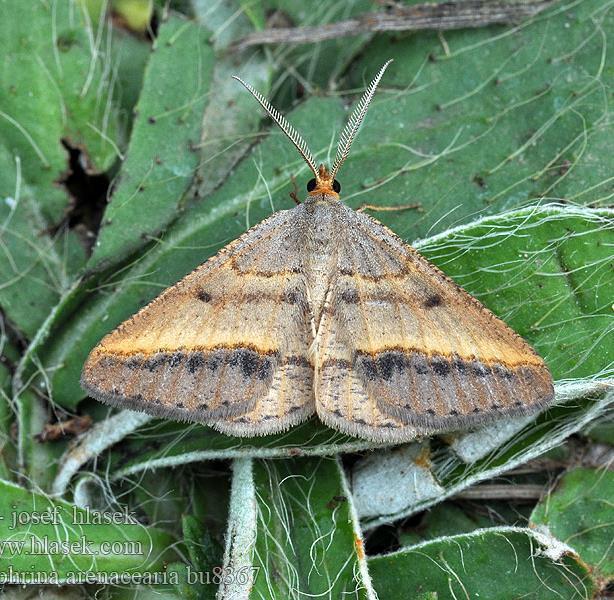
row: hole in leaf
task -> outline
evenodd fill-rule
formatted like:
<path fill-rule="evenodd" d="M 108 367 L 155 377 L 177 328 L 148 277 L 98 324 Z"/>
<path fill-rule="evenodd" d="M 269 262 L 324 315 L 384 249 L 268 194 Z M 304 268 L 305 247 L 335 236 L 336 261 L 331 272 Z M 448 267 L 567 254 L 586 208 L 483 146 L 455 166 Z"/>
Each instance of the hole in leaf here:
<path fill-rule="evenodd" d="M 393 525 L 382 525 L 367 533 L 365 537 L 365 552 L 367 556 L 373 556 L 379 554 L 384 554 L 398 550 L 400 548 L 398 536 L 397 527 Z"/>
<path fill-rule="evenodd" d="M 107 195 L 110 184 L 110 179 L 106 173 L 98 174 L 91 172 L 87 155 L 82 148 L 72 145 L 68 139 L 61 139 L 62 143 L 68 154 L 68 168 L 65 175 L 57 182 L 66 188 L 70 196 L 71 200 L 65 217 L 61 223 L 51 229 L 50 233 L 54 234 L 64 226 L 75 231 L 80 238 L 88 253 L 90 253 L 96 238 L 107 202 Z"/>

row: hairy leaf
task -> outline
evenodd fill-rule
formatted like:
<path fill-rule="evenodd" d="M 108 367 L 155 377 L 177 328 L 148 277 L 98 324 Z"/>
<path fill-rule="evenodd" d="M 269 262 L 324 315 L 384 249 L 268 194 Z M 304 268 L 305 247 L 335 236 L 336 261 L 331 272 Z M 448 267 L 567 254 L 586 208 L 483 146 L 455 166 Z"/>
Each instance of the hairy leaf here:
<path fill-rule="evenodd" d="M 213 55 L 206 30 L 179 17 L 171 17 L 161 27 L 145 72 L 140 98 L 135 109 L 137 113 L 126 158 L 118 175 L 118 181 L 110 203 L 106 209 L 94 252 L 87 266 L 93 270 L 116 263 L 146 243 L 150 237 L 159 233 L 175 215 L 183 196 L 190 184 L 199 159 L 197 151 L 198 131 L 208 97 L 213 68 Z"/>
<path fill-rule="evenodd" d="M 546 528 L 548 532 L 570 546 L 577 552 L 584 562 L 594 569 L 596 575 L 604 581 L 614 578 L 614 557 L 612 553 L 612 541 L 614 537 L 614 522 L 612 508 L 612 498 L 614 498 L 614 473 L 606 468 L 599 470 L 583 468 L 576 468 L 565 474 L 558 482 L 554 490 L 536 506 L 531 516 L 531 524 L 539 530 Z"/>
<path fill-rule="evenodd" d="M 498 527 L 432 540 L 391 554 L 372 557 L 368 562 L 374 585 L 380 597 L 390 600 L 413 598 L 422 593 L 435 593 L 437 598 L 487 598 L 494 600 L 507 600 L 511 598 L 528 598 L 536 600 L 573 599 L 579 600 L 591 597 L 594 587 L 586 570 L 573 556 L 567 556 L 565 550 L 556 540 L 538 536 L 530 530 L 510 527 Z"/>
<path fill-rule="evenodd" d="M 27 581 L 30 573 L 56 578 L 49 583 L 73 582 L 79 583 L 78 577 L 93 572 L 90 576 L 97 580 L 114 572 L 161 572 L 165 561 L 177 555 L 171 548 L 172 537 L 157 528 L 136 523 L 122 522 L 121 512 L 118 524 L 104 521 L 100 513 L 96 514 L 64 502 L 56 501 L 37 493 L 7 482 L 0 481 L 3 501 L 0 505 L 0 536 L 3 546 L 0 556 L 0 571 L 5 574 L 12 568 L 15 578 L 19 579 L 19 574 L 24 573 L 21 582 Z"/>
<path fill-rule="evenodd" d="M 476 214 L 493 214 L 541 199 L 562 199 L 579 204 L 606 205 L 611 204 L 613 159 L 611 148 L 613 121 L 611 117 L 612 69 L 608 54 L 614 32 L 614 8 L 598 0 L 567 0 L 514 27 L 493 27 L 413 35 L 381 35 L 368 45 L 352 67 L 351 87 L 361 87 L 387 59 L 394 59 L 385 76 L 382 87 L 340 176 L 348 200 L 354 203 L 393 205 L 421 202 L 426 213 L 408 213 L 402 221 L 393 213 L 382 213 L 384 222 L 411 239 L 472 220 Z"/>
<path fill-rule="evenodd" d="M 75 3 L 53 0 L 49 2 L 13 2 L 0 22 L 0 53 L 3 57 L 0 80 L 0 304 L 11 322 L 25 336 L 32 337 L 51 309 L 66 290 L 85 260 L 84 251 L 76 235 L 62 224 L 72 201 L 62 183 L 69 174 L 69 156 L 63 142 L 83 152 L 82 161 L 88 174 L 106 171 L 115 159 L 116 151 L 113 140 L 118 135 L 118 116 L 112 101 L 113 80 L 108 58 L 108 39 L 105 35 L 96 36 L 86 14 Z"/>
<path fill-rule="evenodd" d="M 225 566 L 234 576 L 232 581 L 222 582 L 218 598 L 280 598 L 297 599 L 306 595 L 325 595 L 329 597 L 375 598 L 366 568 L 363 543 L 340 464 L 334 459 L 317 458 L 280 461 L 252 461 L 243 458 L 235 462 L 235 468 Z M 242 582 L 235 579 L 241 568 L 250 573 L 248 579 Z"/>

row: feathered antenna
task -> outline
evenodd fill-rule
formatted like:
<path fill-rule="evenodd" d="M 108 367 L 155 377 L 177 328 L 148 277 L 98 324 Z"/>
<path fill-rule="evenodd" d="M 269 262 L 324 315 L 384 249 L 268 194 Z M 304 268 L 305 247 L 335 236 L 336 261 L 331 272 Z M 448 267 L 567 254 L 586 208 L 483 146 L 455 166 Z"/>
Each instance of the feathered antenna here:
<path fill-rule="evenodd" d="M 334 180 L 339 170 L 339 169 L 347 157 L 351 146 L 355 138 L 359 128 L 366 114 L 367 110 L 379 83 L 386 69 L 392 61 L 392 59 L 386 62 L 381 68 L 364 93 L 350 117 L 340 136 L 335 160 L 332 167 L 331 176 Z"/>
<path fill-rule="evenodd" d="M 272 106 L 268 100 L 251 86 L 238 77 L 233 75 L 233 78 L 241 83 L 252 95 L 256 99 L 269 115 L 277 124 L 295 146 L 314 174 L 317 179 L 318 172 L 312 155 L 306 143 L 300 135 L 294 128 L 276 108 Z"/>

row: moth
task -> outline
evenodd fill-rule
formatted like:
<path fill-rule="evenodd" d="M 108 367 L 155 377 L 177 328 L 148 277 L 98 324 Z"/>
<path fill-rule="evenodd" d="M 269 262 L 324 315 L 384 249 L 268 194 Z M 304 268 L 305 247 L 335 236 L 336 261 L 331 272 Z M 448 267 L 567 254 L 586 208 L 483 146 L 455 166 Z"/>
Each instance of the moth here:
<path fill-rule="evenodd" d="M 279 211 L 246 232 L 110 333 L 92 350 L 83 368 L 82 386 L 91 396 L 109 404 L 168 418 L 205 423 L 224 433 L 241 437 L 280 433 L 316 414 L 324 424 L 351 435 L 379 442 L 402 442 L 422 435 L 477 426 L 499 418 L 531 414 L 545 407 L 553 397 L 552 377 L 538 354 L 501 320 L 377 220 L 342 203 L 338 175 L 390 60 L 381 68 L 360 99 L 340 136 L 333 166 L 317 165 L 305 141 L 286 119 L 258 92 L 237 77 L 294 145 L 312 172 L 305 200 L 292 209 Z"/>

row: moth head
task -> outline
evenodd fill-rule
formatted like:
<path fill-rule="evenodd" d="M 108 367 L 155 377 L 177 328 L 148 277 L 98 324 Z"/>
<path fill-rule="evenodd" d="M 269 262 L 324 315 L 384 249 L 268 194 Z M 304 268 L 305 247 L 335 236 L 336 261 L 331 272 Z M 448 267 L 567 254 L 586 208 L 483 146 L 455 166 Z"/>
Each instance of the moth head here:
<path fill-rule="evenodd" d="M 286 135 L 294 145 L 311 170 L 314 176 L 307 184 L 308 195 L 326 195 L 334 197 L 338 197 L 341 187 L 336 177 L 341 166 L 349 154 L 351 146 L 366 115 L 370 103 L 374 95 L 380 80 L 392 60 L 388 60 L 380 69 L 365 91 L 352 113 L 340 135 L 335 159 L 330 170 L 323 164 L 316 168 L 316 164 L 312 154 L 303 138 L 276 108 L 261 94 L 237 76 L 232 77 L 238 81 L 249 91 Z"/>
<path fill-rule="evenodd" d="M 324 164 L 320 164 L 316 177 L 311 179 L 307 184 L 307 191 L 309 195 L 316 196 L 326 195 L 327 196 L 338 197 L 341 189 L 340 183 L 333 177 L 328 169 Z"/>

